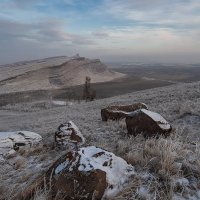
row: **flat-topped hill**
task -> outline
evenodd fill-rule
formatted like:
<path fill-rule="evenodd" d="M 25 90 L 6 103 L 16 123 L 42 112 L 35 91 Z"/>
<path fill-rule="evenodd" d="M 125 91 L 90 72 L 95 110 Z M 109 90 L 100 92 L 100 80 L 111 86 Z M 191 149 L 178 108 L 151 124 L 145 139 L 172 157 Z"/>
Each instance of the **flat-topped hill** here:
<path fill-rule="evenodd" d="M 20 62 L 9 65 L 1 65 L 0 82 L 0 93 L 4 93 L 24 91 L 33 90 L 50 89 L 54 89 L 84 84 L 85 79 L 86 75 L 91 77 L 91 82 L 95 83 L 100 82 L 107 82 L 125 75 L 108 69 L 106 65 L 102 63 L 99 59 L 90 59 L 82 57 L 77 56 L 73 57 L 67 57 L 63 56 L 61 57 L 56 57 L 39 60 L 29 61 Z"/>

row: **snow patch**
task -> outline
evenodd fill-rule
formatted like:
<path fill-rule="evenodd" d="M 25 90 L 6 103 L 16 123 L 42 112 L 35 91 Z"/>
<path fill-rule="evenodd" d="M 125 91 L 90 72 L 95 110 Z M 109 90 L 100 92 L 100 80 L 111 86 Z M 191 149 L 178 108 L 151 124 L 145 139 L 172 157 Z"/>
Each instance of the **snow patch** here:
<path fill-rule="evenodd" d="M 116 156 L 112 153 L 101 149 L 94 146 L 88 146 L 90 147 L 79 148 L 81 149 L 77 152 L 80 154 L 80 162 L 79 171 L 86 171 L 84 172 L 90 171 L 96 169 L 98 169 L 106 172 L 106 174 L 108 186 L 104 194 L 103 198 L 110 198 L 115 196 L 124 186 L 128 181 L 129 177 L 135 174 L 134 167 L 130 165 L 128 165 L 126 161 L 121 158 Z"/>
<path fill-rule="evenodd" d="M 184 186 L 188 186 L 189 184 L 189 183 L 188 179 L 184 178 L 179 178 L 181 179 L 177 179 L 174 181 L 175 185 Z"/>
<path fill-rule="evenodd" d="M 16 132 L 0 132 L 0 140 L 6 138 L 7 138 L 15 133 Z"/>
<path fill-rule="evenodd" d="M 14 143 L 20 142 L 24 142 L 26 144 L 33 144 L 38 142 L 42 140 L 42 137 L 38 134 L 33 132 L 25 131 L 16 131 L 18 132 L 13 132 L 13 134 L 9 135 L 8 138 L 9 139 Z"/>
<path fill-rule="evenodd" d="M 67 160 L 65 161 L 56 167 L 55 172 L 55 174 L 59 174 L 64 168 L 66 168 L 69 163 L 69 161 Z"/>
<path fill-rule="evenodd" d="M 171 128 L 170 124 L 159 114 L 145 109 L 141 109 L 141 111 L 150 117 L 155 121 L 157 122 L 161 129 L 168 130 Z"/>
<path fill-rule="evenodd" d="M 152 81 L 157 79 L 154 78 L 146 77 L 142 77 L 143 80 L 147 80 Z"/>
<path fill-rule="evenodd" d="M 61 101 L 55 100 L 57 101 L 52 101 L 53 105 L 64 106 L 68 105 L 67 104 L 65 101 Z"/>
<path fill-rule="evenodd" d="M 139 187 L 139 188 L 137 192 L 138 194 L 141 199 L 145 198 L 150 195 L 148 194 L 149 192 L 148 188 L 144 186 L 143 186 Z"/>
<path fill-rule="evenodd" d="M 53 105 L 62 106 L 72 106 L 73 104 L 73 102 L 69 102 L 57 100 L 53 100 L 52 103 Z"/>

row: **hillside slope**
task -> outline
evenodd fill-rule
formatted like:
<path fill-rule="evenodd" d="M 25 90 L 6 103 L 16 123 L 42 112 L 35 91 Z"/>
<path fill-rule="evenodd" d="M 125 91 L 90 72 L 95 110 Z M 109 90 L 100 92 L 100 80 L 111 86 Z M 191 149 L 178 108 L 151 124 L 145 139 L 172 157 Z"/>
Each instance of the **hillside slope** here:
<path fill-rule="evenodd" d="M 11 79 L 27 72 L 37 70 L 45 67 L 49 67 L 57 65 L 60 65 L 65 62 L 73 58 L 71 57 L 63 56 L 59 56 L 57 57 L 53 57 L 36 60 L 27 61 L 23 61 L 10 64 L 0 65 L 0 71 L 1 69 L 0 77 L 0 81 Z"/>
<path fill-rule="evenodd" d="M 110 151 L 123 158 L 134 166 L 137 174 L 132 180 L 131 184 L 120 196 L 115 198 L 119 200 L 128 199 L 144 199 L 146 200 L 157 199 L 161 200 L 178 199 L 182 200 L 191 199 L 199 200 L 200 196 L 200 189 L 199 182 L 200 178 L 199 167 L 200 137 L 199 133 L 200 121 L 200 82 L 194 83 L 181 83 L 165 87 L 157 88 L 135 92 L 110 98 L 97 100 L 92 102 L 67 102 L 65 106 L 57 107 L 48 107 L 48 100 L 45 102 L 35 102 L 24 104 L 9 105 L 4 107 L 0 107 L 0 131 L 6 131 L 27 130 L 36 132 L 40 134 L 44 137 L 44 146 L 33 149 L 35 152 L 25 152 L 21 157 L 11 158 L 2 167 L 0 171 L 0 185 L 1 191 L 0 198 L 11 195 L 20 190 L 30 183 L 47 170 L 50 165 L 65 152 L 59 149 L 51 150 L 51 145 L 54 140 L 54 133 L 59 124 L 71 120 L 79 127 L 86 140 L 86 145 L 94 145 Z M 153 139 L 145 140 L 142 136 L 132 137 L 127 137 L 126 125 L 124 120 L 117 122 L 110 121 L 106 122 L 102 122 L 100 112 L 101 108 L 109 105 L 118 104 L 129 104 L 136 102 L 143 102 L 148 105 L 150 110 L 160 113 L 172 125 L 173 129 L 171 136 L 167 138 Z M 12 166 L 14 162 L 20 163 L 18 171 Z M 8 185 L 11 192 L 8 194 Z"/>
<path fill-rule="evenodd" d="M 41 60 L 15 64 L 7 66 L 1 66 L 0 81 L 0 93 L 16 92 L 23 91 L 31 90 L 48 89 L 53 89 L 78 85 L 83 84 L 86 76 L 90 76 L 93 83 L 100 82 L 106 82 L 124 76 L 123 74 L 109 70 L 100 60 L 96 59 L 93 60 L 77 56 L 69 58 L 67 57 L 58 57 L 45 59 Z"/>

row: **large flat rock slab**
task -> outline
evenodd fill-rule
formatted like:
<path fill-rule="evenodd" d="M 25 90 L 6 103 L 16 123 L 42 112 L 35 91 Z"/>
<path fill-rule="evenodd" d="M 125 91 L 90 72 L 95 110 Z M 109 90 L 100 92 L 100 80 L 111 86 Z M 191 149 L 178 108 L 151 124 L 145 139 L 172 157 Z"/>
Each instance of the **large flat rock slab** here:
<path fill-rule="evenodd" d="M 10 151 L 14 149 L 18 149 L 21 146 L 27 146 L 27 145 L 31 146 L 38 143 L 42 140 L 42 137 L 38 134 L 33 132 L 25 131 L 18 131 L 14 132 L 0 132 L 0 155 L 3 157 L 5 155 Z"/>

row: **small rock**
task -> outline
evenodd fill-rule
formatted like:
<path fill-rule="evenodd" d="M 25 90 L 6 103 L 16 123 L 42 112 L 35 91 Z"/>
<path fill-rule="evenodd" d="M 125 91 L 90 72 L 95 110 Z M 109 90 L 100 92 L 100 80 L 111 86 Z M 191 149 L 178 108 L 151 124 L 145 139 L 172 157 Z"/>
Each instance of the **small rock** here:
<path fill-rule="evenodd" d="M 85 139 L 77 126 L 71 121 L 68 122 L 63 124 L 61 124 L 58 128 L 58 129 L 55 133 L 55 140 L 56 144 L 61 145 L 66 145 L 64 146 L 71 145 L 76 144 L 74 145 L 79 146 L 85 143 Z"/>
<path fill-rule="evenodd" d="M 13 149 L 9 151 L 8 154 L 8 155 L 12 155 L 16 153 L 17 152 Z"/>

